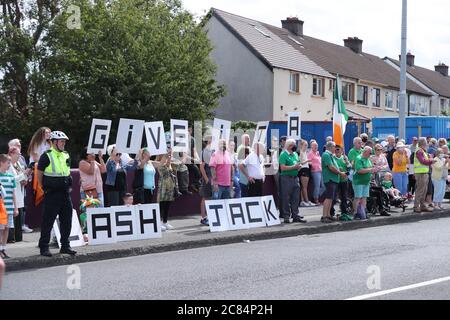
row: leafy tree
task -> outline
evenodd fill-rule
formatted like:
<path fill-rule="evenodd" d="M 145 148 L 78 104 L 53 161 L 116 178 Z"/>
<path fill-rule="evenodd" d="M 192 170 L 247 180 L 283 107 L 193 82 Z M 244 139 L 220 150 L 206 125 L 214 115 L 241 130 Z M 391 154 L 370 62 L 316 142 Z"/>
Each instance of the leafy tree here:
<path fill-rule="evenodd" d="M 120 118 L 131 118 L 148 120 L 163 120 L 167 125 L 170 118 L 185 119 L 191 121 L 210 118 L 212 110 L 217 106 L 219 98 L 224 95 L 224 89 L 214 81 L 215 67 L 210 58 L 211 46 L 204 30 L 187 11 L 183 10 L 179 0 L 123 0 L 105 1 L 75 0 L 61 2 L 59 12 L 47 29 L 39 47 L 28 78 L 32 85 L 33 108 L 29 109 L 31 123 L 23 123 L 22 116 L 18 121 L 29 133 L 22 136 L 28 138 L 37 127 L 45 124 L 53 129 L 63 130 L 71 136 L 70 151 L 79 151 L 87 142 L 92 118 L 113 119 L 111 138 L 113 143 Z M 68 23 L 73 17 L 73 12 L 68 11 L 70 5 L 80 8 L 80 28 L 68 28 Z"/>

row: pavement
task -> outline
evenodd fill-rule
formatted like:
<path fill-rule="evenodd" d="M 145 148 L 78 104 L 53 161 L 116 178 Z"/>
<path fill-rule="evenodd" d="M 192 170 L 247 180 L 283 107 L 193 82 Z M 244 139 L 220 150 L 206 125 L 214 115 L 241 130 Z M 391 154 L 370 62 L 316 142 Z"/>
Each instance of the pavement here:
<path fill-rule="evenodd" d="M 391 299 L 410 300 L 450 299 L 450 249 L 450 218 L 438 219 L 355 230 L 348 232 L 338 232 L 259 241 L 160 253 L 134 257 L 7 273 L 0 294 L 0 300 L 13 299 L 27 300 L 80 299 L 90 300 L 143 299 L 167 301 L 180 300 L 169 306 L 198 305 L 209 305 L 204 300 L 289 300 L 294 308 L 297 300 Z M 176 318 L 177 308 L 169 308 L 163 312 Z M 273 305 L 273 315 L 281 313 L 279 306 Z"/>
<path fill-rule="evenodd" d="M 322 214 L 322 207 L 301 208 L 301 214 L 308 220 L 308 224 L 284 224 L 267 228 L 222 232 L 224 233 L 210 233 L 209 227 L 200 225 L 200 216 L 175 218 L 169 218 L 169 222 L 174 226 L 174 230 L 163 232 L 163 238 L 139 241 L 121 242 L 113 244 L 94 246 L 87 246 L 75 248 L 78 253 L 75 257 L 58 254 L 59 250 L 55 248 L 50 250 L 55 253 L 52 258 L 40 257 L 37 245 L 40 234 L 36 232 L 29 234 L 24 234 L 24 241 L 7 245 L 7 253 L 12 258 L 5 261 L 7 272 L 49 267 L 136 256 L 165 252 L 245 242 L 263 240 L 345 231 L 403 223 L 450 217 L 450 204 L 445 203 L 443 211 L 437 211 L 419 214 L 413 212 L 411 203 L 404 214 L 401 209 L 393 209 L 391 217 L 373 217 L 367 221 L 337 222 L 323 225 L 320 221 Z"/>

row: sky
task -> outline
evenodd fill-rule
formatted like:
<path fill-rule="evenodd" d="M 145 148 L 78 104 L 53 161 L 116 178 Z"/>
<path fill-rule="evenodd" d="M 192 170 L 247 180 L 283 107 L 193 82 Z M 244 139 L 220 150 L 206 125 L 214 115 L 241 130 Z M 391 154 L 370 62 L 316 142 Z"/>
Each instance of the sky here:
<path fill-rule="evenodd" d="M 203 16 L 212 7 L 235 14 L 281 27 L 281 20 L 287 17 L 297 17 L 304 22 L 304 34 L 315 38 L 342 45 L 344 38 L 356 36 L 363 40 L 363 51 L 376 55 L 382 58 L 386 56 L 398 59 L 401 49 L 401 16 L 402 0 L 324 0 L 320 1 L 306 0 L 182 0 L 185 9 L 197 16 Z M 415 64 L 424 67 L 434 70 L 434 66 L 441 62 L 450 65 L 450 0 L 408 0 L 408 51 L 415 55 Z"/>

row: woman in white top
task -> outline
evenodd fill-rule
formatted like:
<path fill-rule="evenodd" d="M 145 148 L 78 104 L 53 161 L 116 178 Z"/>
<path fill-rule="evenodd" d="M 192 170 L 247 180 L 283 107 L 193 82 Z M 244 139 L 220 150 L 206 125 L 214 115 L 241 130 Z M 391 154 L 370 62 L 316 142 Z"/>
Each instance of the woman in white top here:
<path fill-rule="evenodd" d="M 309 161 L 307 155 L 308 143 L 306 140 L 301 140 L 300 142 L 299 159 L 301 166 L 298 176 L 300 177 L 301 187 L 301 201 L 300 206 L 303 207 L 316 206 L 311 202 L 309 201 L 308 192 L 308 187 L 311 174 L 309 165 L 311 161 L 310 159 Z"/>
<path fill-rule="evenodd" d="M 28 152 L 30 159 L 30 164 L 34 163 L 38 163 L 39 159 L 44 152 L 50 149 L 51 145 L 50 140 L 51 129 L 46 127 L 42 127 L 36 131 L 33 136 L 29 145 Z"/>
<path fill-rule="evenodd" d="M 19 215 L 16 217 L 14 217 L 14 238 L 16 242 L 22 241 L 22 230 L 25 223 L 25 186 L 28 181 L 28 175 L 31 171 L 29 169 L 25 168 L 21 165 L 19 160 L 21 155 L 20 151 L 17 147 L 13 147 L 9 149 L 8 155 L 11 157 L 11 165 L 8 171 L 8 173 L 12 174 L 15 178 L 16 185 L 15 192 L 16 201 L 16 205 L 19 211 Z"/>
<path fill-rule="evenodd" d="M 383 180 L 384 176 L 389 170 L 389 165 L 386 157 L 383 152 L 383 147 L 381 144 L 377 144 L 376 146 L 375 144 L 375 154 L 370 157 L 370 159 L 374 167 L 378 169 L 376 174 L 373 175 L 376 183 L 378 184 L 376 185 L 381 185 L 381 181 Z"/>

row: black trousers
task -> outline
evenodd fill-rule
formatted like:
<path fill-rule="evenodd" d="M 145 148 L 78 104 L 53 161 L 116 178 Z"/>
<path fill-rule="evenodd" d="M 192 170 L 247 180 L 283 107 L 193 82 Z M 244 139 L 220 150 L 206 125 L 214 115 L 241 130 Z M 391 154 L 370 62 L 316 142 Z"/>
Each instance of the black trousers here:
<path fill-rule="evenodd" d="M 44 197 L 43 208 L 43 214 L 41 228 L 41 236 L 39 242 L 40 249 L 48 249 L 51 232 L 55 219 L 59 215 L 61 239 L 61 247 L 66 248 L 70 246 L 69 236 L 70 237 L 72 222 L 72 213 L 73 207 L 69 192 L 57 192 L 46 192 Z"/>
<path fill-rule="evenodd" d="M 154 203 L 153 198 L 153 191 L 148 189 L 140 188 L 134 190 L 134 195 L 133 193 L 134 200 L 134 204 L 149 204 Z"/>
<path fill-rule="evenodd" d="M 8 241 L 9 242 L 18 242 L 23 241 L 22 226 L 22 221 L 24 213 L 24 208 L 18 208 L 19 214 L 17 217 L 14 217 L 14 228 L 9 228 Z"/>
<path fill-rule="evenodd" d="M 248 188 L 248 197 L 262 197 L 263 193 L 263 180 L 255 180 L 254 183 L 250 183 L 249 181 Z"/>
<path fill-rule="evenodd" d="M 338 185 L 338 191 L 337 193 L 340 200 L 340 206 L 341 214 L 347 214 L 347 208 L 346 203 L 348 195 L 348 181 L 344 181 L 346 182 L 340 182 Z"/>
<path fill-rule="evenodd" d="M 195 164 L 187 164 L 188 169 L 189 173 L 192 173 L 194 181 L 193 179 L 192 185 L 193 185 L 198 188 L 200 187 L 200 181 L 202 177 L 199 167 Z"/>
<path fill-rule="evenodd" d="M 415 176 L 413 175 L 409 175 L 408 188 L 408 192 L 409 192 L 413 195 L 414 195 L 416 187 L 416 183 Z"/>
<path fill-rule="evenodd" d="M 169 212 L 170 206 L 172 203 L 172 201 L 164 201 L 160 202 L 160 211 L 163 223 L 167 223 L 168 221 Z"/>

